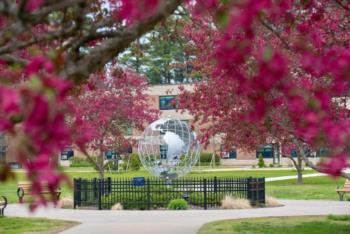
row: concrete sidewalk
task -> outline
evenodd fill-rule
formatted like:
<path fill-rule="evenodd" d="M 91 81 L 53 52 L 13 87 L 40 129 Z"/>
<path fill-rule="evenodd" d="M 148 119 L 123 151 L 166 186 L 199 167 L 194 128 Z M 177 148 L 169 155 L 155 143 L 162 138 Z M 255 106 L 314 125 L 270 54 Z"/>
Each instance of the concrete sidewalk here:
<path fill-rule="evenodd" d="M 198 210 L 176 211 L 112 211 L 108 210 L 104 211 L 90 210 L 69 210 L 50 208 L 40 208 L 34 213 L 30 213 L 24 205 L 12 204 L 6 210 L 6 216 L 39 217 L 44 217 L 54 219 L 71 220 L 83 223 L 63 232 L 67 234 L 81 234 L 95 233 L 107 234 L 111 233 L 134 234 L 161 234 L 165 233 L 170 234 L 195 234 L 201 226 L 207 222 L 224 219 L 235 219 L 253 217 L 293 216 L 308 215 L 348 214 L 350 214 L 350 202 L 326 201 L 306 201 L 280 200 L 286 206 L 274 208 L 263 208 L 240 210 Z"/>
<path fill-rule="evenodd" d="M 297 175 L 292 175 L 290 176 L 271 177 L 266 177 L 265 180 L 267 182 L 278 181 L 294 179 L 297 179 Z M 312 177 L 327 176 L 326 174 L 320 173 L 314 173 L 312 174 L 303 174 L 303 176 L 301 177 L 305 178 Z"/>

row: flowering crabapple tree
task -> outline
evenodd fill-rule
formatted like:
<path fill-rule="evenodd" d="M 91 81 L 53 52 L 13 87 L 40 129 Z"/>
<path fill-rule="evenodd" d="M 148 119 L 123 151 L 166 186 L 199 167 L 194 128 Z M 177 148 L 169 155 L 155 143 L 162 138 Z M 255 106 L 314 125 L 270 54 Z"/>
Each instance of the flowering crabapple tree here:
<path fill-rule="evenodd" d="M 104 178 L 104 173 L 106 165 L 104 158 L 104 153 L 109 150 L 117 152 L 125 152 L 127 148 L 133 144 L 132 139 L 128 139 L 124 136 L 129 126 L 138 130 L 142 130 L 145 123 L 154 121 L 157 117 L 157 110 L 150 108 L 147 102 L 147 96 L 145 92 L 147 88 L 147 83 L 145 78 L 130 71 L 117 68 L 112 68 L 108 76 L 104 73 L 94 75 L 90 79 L 88 84 L 82 86 L 80 93 L 77 97 L 72 97 L 71 102 L 74 112 L 73 118 L 78 118 L 80 123 L 77 128 L 74 128 L 75 134 L 84 134 L 88 137 L 86 140 L 86 146 L 83 152 L 99 173 L 100 178 Z M 90 154 L 94 153 L 95 158 Z"/>
<path fill-rule="evenodd" d="M 0 4 L 0 132 L 5 133 L 12 141 L 16 141 L 16 156 L 26 171 L 27 177 L 32 183 L 32 190 L 33 200 L 31 208 L 47 201 L 41 194 L 42 189 L 49 189 L 53 195 L 62 182 L 70 182 L 63 172 L 57 170 L 57 155 L 66 145 L 75 144 L 83 151 L 90 139 L 89 131 L 78 133 L 73 129 L 83 129 L 84 123 L 79 116 L 69 117 L 76 113 L 70 104 L 69 99 L 81 90 L 81 85 L 89 83 L 88 78 L 94 74 L 102 74 L 107 63 L 112 61 L 135 40 L 151 29 L 173 12 L 182 1 L 164 0 L 139 1 L 117 0 L 65 0 L 61 1 L 45 0 L 2 0 Z M 10 168 L 6 165 L 0 165 L 0 177 L 3 181 L 10 177 Z M 120 85 L 127 84 L 131 80 L 123 78 Z M 56 197 L 52 195 L 51 200 L 55 201 Z"/>
<path fill-rule="evenodd" d="M 349 93 L 350 51 L 349 47 L 350 32 L 348 27 L 350 18 L 349 5 L 347 1 L 231 1 L 226 4 L 211 0 L 213 11 L 206 11 L 205 16 L 190 22 L 184 33 L 189 38 L 189 43 L 198 53 L 192 64 L 202 75 L 202 82 L 197 84 L 193 93 L 184 90 L 181 100 L 182 107 L 189 109 L 197 121 L 207 127 L 202 139 L 205 143 L 210 136 L 224 133 L 224 140 L 227 148 L 234 145 L 249 149 L 265 143 L 267 138 L 271 138 L 283 145 L 282 154 L 292 160 L 298 172 L 298 179 L 301 183 L 301 161 L 304 160 L 311 168 L 336 176 L 342 175 L 349 178 L 342 170 L 348 166 L 349 150 L 349 111 L 347 107 Z M 304 146 L 314 149 L 325 148 L 330 150 L 330 157 L 318 165 L 312 164 L 305 154 Z M 291 155 L 291 149 L 297 150 L 298 156 L 295 161 Z"/>
<path fill-rule="evenodd" d="M 210 82 L 218 90 L 211 95 L 216 98 L 208 103 L 208 114 L 199 118 L 216 121 L 227 110 L 227 115 L 236 118 L 232 106 L 240 101 L 230 97 L 240 96 L 245 109 L 236 117 L 260 128 L 277 108 L 284 108 L 287 124 L 280 127 L 285 132 L 290 132 L 295 143 L 304 142 L 311 146 L 326 145 L 330 150 L 330 159 L 316 168 L 338 177 L 346 166 L 349 153 L 349 122 L 345 109 L 333 104 L 334 97 L 348 97 L 350 54 L 348 45 L 350 8 L 348 1 L 338 0 L 259 0 L 100 0 L 64 0 L 60 1 L 46 0 L 2 0 L 0 5 L 0 130 L 18 141 L 17 156 L 26 170 L 28 178 L 33 182 L 33 208 L 46 200 L 39 194 L 45 185 L 53 192 L 66 177 L 55 169 L 57 164 L 53 158 L 65 145 L 73 143 L 84 149 L 89 138 L 88 134 L 74 134 L 73 129 L 83 124 L 77 117 L 71 118 L 74 123 L 67 125 L 67 115 L 74 114 L 68 98 L 78 92 L 82 84 L 87 83 L 92 74 L 101 74 L 106 64 L 112 61 L 134 41 L 150 30 L 170 15 L 181 5 L 188 10 L 196 22 L 206 22 L 208 28 L 216 29 L 212 38 L 203 33 L 195 39 L 204 43 L 212 41 L 212 46 L 203 48 L 203 57 L 199 54 L 196 62 L 209 65 L 203 74 L 204 82 Z M 0 178 L 7 180 L 8 169 L 4 165 L 0 170 Z M 216 101 L 229 99 L 222 104 Z M 334 116 L 334 108 L 340 113 Z"/>

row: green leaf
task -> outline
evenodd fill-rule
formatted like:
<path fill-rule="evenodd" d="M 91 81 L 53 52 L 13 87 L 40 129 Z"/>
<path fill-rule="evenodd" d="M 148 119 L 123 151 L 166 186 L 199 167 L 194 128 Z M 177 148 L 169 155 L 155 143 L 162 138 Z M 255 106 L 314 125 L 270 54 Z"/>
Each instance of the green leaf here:
<path fill-rule="evenodd" d="M 28 87 L 33 90 L 40 90 L 40 89 L 42 86 L 42 82 L 39 78 L 38 76 L 34 75 L 32 75 L 30 81 L 29 79 Z"/>
<path fill-rule="evenodd" d="M 263 54 L 263 60 L 267 62 L 271 60 L 273 55 L 273 50 L 270 46 L 266 46 L 268 47 L 265 47 Z"/>
<path fill-rule="evenodd" d="M 223 10 L 217 11 L 215 18 L 216 18 L 216 22 L 217 22 L 219 26 L 223 28 L 227 26 L 229 22 L 229 11 L 225 9 L 226 10 Z"/>

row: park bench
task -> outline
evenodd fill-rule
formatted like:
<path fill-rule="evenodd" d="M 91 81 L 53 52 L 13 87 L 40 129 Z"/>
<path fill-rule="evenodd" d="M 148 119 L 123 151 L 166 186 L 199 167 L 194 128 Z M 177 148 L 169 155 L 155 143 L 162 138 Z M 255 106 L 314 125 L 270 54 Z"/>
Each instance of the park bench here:
<path fill-rule="evenodd" d="M 4 211 L 7 205 L 7 198 L 4 196 L 0 196 L 0 216 L 4 216 Z"/>
<path fill-rule="evenodd" d="M 344 185 L 343 188 L 339 188 L 339 186 L 336 190 L 336 191 L 338 194 L 341 202 L 342 201 L 343 201 L 345 193 L 350 193 L 350 180 L 346 180 Z"/>
<path fill-rule="evenodd" d="M 29 194 L 31 193 L 32 183 L 28 181 L 21 181 L 23 182 L 18 182 L 17 197 L 18 195 L 19 201 L 20 203 L 24 202 L 24 196 Z M 48 188 L 44 188 L 41 192 L 41 194 L 46 195 L 52 194 L 51 193 L 51 192 Z M 56 196 L 57 200 L 59 200 L 61 192 L 59 188 L 58 190 L 54 192 Z"/>

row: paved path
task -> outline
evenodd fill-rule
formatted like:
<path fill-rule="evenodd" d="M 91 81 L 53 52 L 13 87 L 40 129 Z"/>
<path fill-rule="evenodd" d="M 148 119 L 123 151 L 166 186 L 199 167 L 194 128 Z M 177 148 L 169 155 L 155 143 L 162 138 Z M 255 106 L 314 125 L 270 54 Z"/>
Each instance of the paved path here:
<path fill-rule="evenodd" d="M 293 179 L 297 179 L 297 175 L 290 175 L 292 176 L 288 176 L 272 177 L 268 177 L 264 180 L 267 182 L 275 181 L 288 180 Z M 327 176 L 327 174 L 321 173 L 313 173 L 311 174 L 303 174 L 303 178 L 312 177 Z M 344 170 L 345 173 L 350 173 L 350 169 L 346 169 L 348 170 Z"/>
<path fill-rule="evenodd" d="M 266 182 L 277 181 L 288 180 L 293 179 L 297 179 L 297 175 L 290 175 L 292 176 L 288 176 L 272 177 L 266 177 L 265 180 Z M 312 174 L 303 174 L 303 178 L 312 177 L 326 176 L 326 174 L 320 173 L 314 173 Z"/>
<path fill-rule="evenodd" d="M 69 220 L 81 222 L 82 224 L 65 231 L 62 233 L 69 234 L 87 234 L 91 233 L 96 234 L 107 234 L 111 233 L 134 234 L 138 233 L 145 234 L 195 234 L 203 224 L 212 221 L 224 219 L 234 219 L 252 217 L 292 216 L 305 215 L 350 214 L 350 202 L 326 201 L 304 201 L 280 200 L 286 206 L 274 208 L 264 208 L 240 210 L 211 210 L 165 211 L 115 211 L 77 210 L 67 210 L 51 208 L 41 208 L 33 214 L 29 213 L 25 206 L 16 204 L 10 205 L 6 211 L 6 216 L 22 216 L 26 217 L 30 216 Z"/>
<path fill-rule="evenodd" d="M 258 168 L 246 167 L 243 166 L 239 167 L 230 167 L 224 168 L 226 167 L 212 168 L 196 168 L 192 171 L 197 172 L 207 172 L 226 171 L 288 171 L 295 170 L 295 167 L 272 167 Z M 304 170 L 313 170 L 312 168 L 306 167 L 305 166 Z"/>

